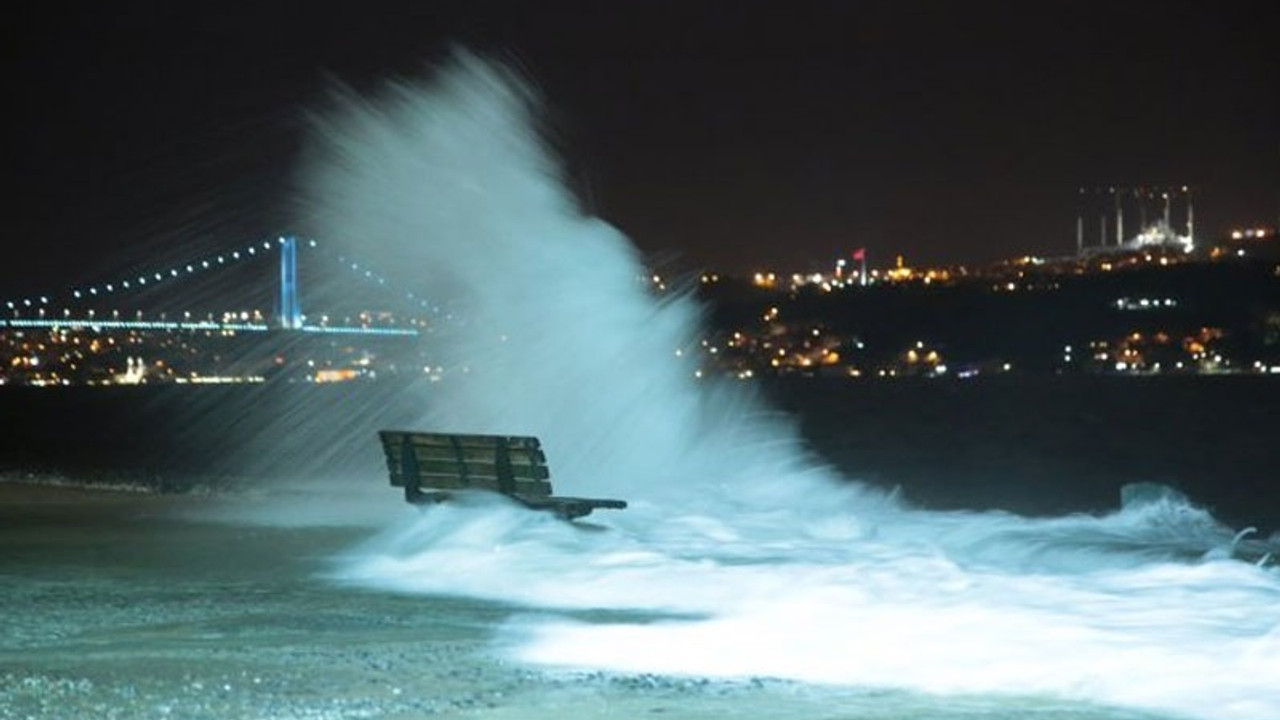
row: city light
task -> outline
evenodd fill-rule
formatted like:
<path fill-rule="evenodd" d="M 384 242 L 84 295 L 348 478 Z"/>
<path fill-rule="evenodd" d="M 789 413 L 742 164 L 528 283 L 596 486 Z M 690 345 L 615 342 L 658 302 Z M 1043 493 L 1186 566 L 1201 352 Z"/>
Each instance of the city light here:
<path fill-rule="evenodd" d="M 1131 270 L 1211 263 L 1248 262 L 1257 256 L 1277 257 L 1273 228 L 1243 226 L 1188 259 L 1182 248 L 1151 242 L 1105 252 L 1053 259 L 1026 255 L 985 268 L 910 266 L 899 254 L 891 267 L 865 267 L 865 248 L 852 264 L 843 256 L 821 264 L 832 272 L 758 270 L 734 283 L 721 273 L 703 272 L 698 278 L 706 292 L 757 292 L 759 301 L 753 324 L 713 331 L 693 350 L 675 349 L 676 361 L 694 355 L 699 378 L 711 371 L 746 380 L 769 374 L 827 375 L 850 378 L 971 377 L 981 374 L 1056 371 L 1133 374 L 1254 372 L 1271 374 L 1280 361 L 1275 355 L 1240 356 L 1218 328 L 1192 332 L 1167 326 L 1195 306 L 1195 295 L 1147 290 L 1105 299 L 1112 312 L 1134 313 L 1135 324 L 1145 323 L 1143 330 L 1120 334 L 1064 337 L 1050 360 L 956 355 L 944 336 L 913 339 L 906 348 L 866 342 L 857 327 L 867 318 L 851 317 L 852 325 L 831 324 L 796 303 L 805 297 L 855 298 L 892 289 L 971 287 L 989 294 L 1055 293 L 1069 283 L 1102 272 L 1126 278 Z M 92 368 L 95 359 L 21 348 L 37 333 L 48 333 L 52 342 L 103 353 L 119 339 L 133 346 L 165 345 L 164 334 L 210 339 L 272 334 L 275 312 L 239 309 L 218 314 L 186 311 L 152 314 L 127 306 L 139 288 L 161 283 L 182 291 L 177 279 L 247 261 L 276 257 L 269 250 L 291 246 L 288 237 L 243 244 L 238 249 L 58 292 L 5 300 L 6 316 L 0 318 L 0 337 L 17 349 L 0 357 L 10 370 L 0 374 L 2 382 L 65 384 Z M 315 338 L 425 338 L 438 327 L 459 322 L 459 318 L 411 291 L 392 291 L 412 306 L 426 310 L 430 318 L 371 313 L 297 313 L 298 322 L 290 329 Z M 135 352 L 112 366 L 116 383 L 177 382 L 168 370 L 158 371 Z M 314 239 L 299 244 L 333 260 L 354 281 L 390 288 L 389 280 L 361 261 L 327 254 Z M 342 368 L 365 367 L 349 359 L 311 368 L 308 377 L 353 379 Z M 665 290 L 668 281 L 657 273 L 642 275 L 656 292 Z M 84 307 L 110 297 L 115 308 Z M 446 375 L 443 369 L 426 373 L 436 382 Z M 1154 239 L 1147 227 L 1135 237 Z M 1264 320 L 1280 328 L 1280 316 Z M 373 373 L 360 372 L 358 379 L 369 379 Z M 196 373 L 221 378 L 217 372 Z"/>

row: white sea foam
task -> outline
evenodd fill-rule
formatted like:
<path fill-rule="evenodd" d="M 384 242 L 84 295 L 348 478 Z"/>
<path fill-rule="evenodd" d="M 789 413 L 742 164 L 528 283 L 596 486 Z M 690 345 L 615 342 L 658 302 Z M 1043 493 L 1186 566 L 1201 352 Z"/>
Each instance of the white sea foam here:
<path fill-rule="evenodd" d="M 441 506 L 402 518 L 344 560 L 338 576 L 346 581 L 402 591 L 496 598 L 539 610 L 505 626 L 498 640 L 516 659 L 554 666 L 721 677 L 767 676 L 846 686 L 903 688 L 938 693 L 1040 694 L 1213 718 L 1280 718 L 1280 575 L 1230 557 L 1233 532 L 1178 497 L 1147 497 L 1105 517 L 1022 518 L 1002 513 L 933 513 L 905 507 L 892 497 L 837 476 L 804 453 L 793 427 L 737 388 L 693 379 L 691 352 L 700 312 L 687 296 L 655 300 L 627 238 L 581 209 L 564 188 L 558 165 L 535 131 L 534 99 L 506 71 L 464 54 L 428 82 L 396 81 L 375 97 L 343 96 L 316 124 L 319 148 L 308 171 L 303 208 L 326 236 L 348 241 L 448 305 L 433 341 L 448 352 L 448 373 L 423 411 L 419 426 L 540 436 L 548 449 L 559 493 L 627 497 L 630 509 L 592 515 L 603 531 L 589 531 L 491 499 Z M 568 610 L 638 611 L 644 619 L 573 620 Z"/>

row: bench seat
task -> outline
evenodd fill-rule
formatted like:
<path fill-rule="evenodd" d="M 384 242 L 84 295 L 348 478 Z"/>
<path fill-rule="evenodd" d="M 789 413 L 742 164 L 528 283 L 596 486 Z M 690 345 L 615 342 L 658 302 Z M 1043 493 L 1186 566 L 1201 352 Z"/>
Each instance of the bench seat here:
<path fill-rule="evenodd" d="M 599 508 L 625 509 L 626 501 L 610 499 L 554 496 L 545 455 L 537 437 L 469 434 L 452 434 L 391 430 L 379 431 L 392 486 L 404 488 L 406 501 L 417 505 L 448 501 L 456 491 L 478 490 L 503 494 L 532 509 L 549 511 L 566 520 L 582 517 Z"/>

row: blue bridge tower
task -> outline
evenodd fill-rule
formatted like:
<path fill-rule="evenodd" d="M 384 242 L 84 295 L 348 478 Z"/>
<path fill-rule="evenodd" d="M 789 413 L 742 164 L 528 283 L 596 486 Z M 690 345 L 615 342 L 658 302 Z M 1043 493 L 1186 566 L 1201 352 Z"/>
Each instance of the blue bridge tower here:
<path fill-rule="evenodd" d="M 281 278 L 278 319 L 281 327 L 287 329 L 300 329 L 303 324 L 301 309 L 298 296 L 297 245 L 296 238 L 292 236 L 280 238 L 281 254 L 280 260 L 281 272 Z"/>

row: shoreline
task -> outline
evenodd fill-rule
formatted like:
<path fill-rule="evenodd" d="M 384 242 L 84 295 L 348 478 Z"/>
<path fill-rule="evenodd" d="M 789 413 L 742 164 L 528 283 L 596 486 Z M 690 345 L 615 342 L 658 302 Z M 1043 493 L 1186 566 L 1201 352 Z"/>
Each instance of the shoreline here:
<path fill-rule="evenodd" d="M 8 474 L 0 475 L 0 504 L 14 499 L 42 504 L 66 502 L 72 498 L 82 501 L 92 500 L 105 501 L 127 497 L 174 495 L 140 485 L 115 484 L 80 481 L 56 475 L 42 476 L 23 473 L 21 477 Z M 40 480 L 34 479 L 40 477 L 48 478 Z"/>

